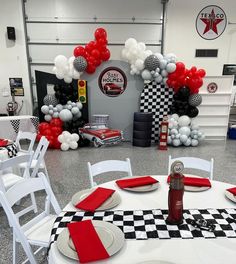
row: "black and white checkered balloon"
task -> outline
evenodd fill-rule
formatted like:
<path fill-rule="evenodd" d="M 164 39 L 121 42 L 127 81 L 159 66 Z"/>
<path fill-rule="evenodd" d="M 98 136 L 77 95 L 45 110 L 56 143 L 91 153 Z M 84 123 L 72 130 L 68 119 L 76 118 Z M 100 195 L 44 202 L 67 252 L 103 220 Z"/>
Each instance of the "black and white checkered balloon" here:
<path fill-rule="evenodd" d="M 44 97 L 43 101 L 45 105 L 51 105 L 56 106 L 58 104 L 57 97 L 56 99 L 55 94 L 48 94 Z"/>
<path fill-rule="evenodd" d="M 157 66 L 158 68 L 160 63 L 158 57 L 152 54 L 153 55 L 150 55 L 146 58 L 144 62 L 145 68 L 149 70 L 149 71 L 156 70 Z"/>
<path fill-rule="evenodd" d="M 78 72 L 82 72 L 86 70 L 87 66 L 87 62 L 85 58 L 81 56 L 79 56 L 75 58 L 73 63 L 74 67 Z"/>
<path fill-rule="evenodd" d="M 202 96 L 199 94 L 192 94 L 191 96 L 190 94 L 189 101 L 189 105 L 194 106 L 195 106 L 195 107 L 200 105 L 202 101 Z"/>

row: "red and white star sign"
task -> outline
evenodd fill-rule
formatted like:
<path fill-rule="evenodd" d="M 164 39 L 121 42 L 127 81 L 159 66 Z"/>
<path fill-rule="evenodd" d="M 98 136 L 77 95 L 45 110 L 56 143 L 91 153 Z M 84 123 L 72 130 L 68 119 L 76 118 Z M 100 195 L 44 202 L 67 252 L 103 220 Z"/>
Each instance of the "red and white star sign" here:
<path fill-rule="evenodd" d="M 227 24 L 227 20 L 225 12 L 219 7 L 214 5 L 210 5 L 202 9 L 199 13 L 196 19 L 196 29 L 199 35 L 203 38 L 208 40 L 212 40 L 217 38 L 223 33 L 225 29 Z"/>

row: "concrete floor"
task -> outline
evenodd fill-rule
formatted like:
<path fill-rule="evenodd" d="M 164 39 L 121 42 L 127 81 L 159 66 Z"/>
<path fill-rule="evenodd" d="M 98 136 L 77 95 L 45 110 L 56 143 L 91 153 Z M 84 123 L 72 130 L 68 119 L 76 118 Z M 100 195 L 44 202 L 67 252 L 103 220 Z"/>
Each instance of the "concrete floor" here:
<path fill-rule="evenodd" d="M 236 185 L 236 141 L 232 140 L 225 141 L 208 141 L 202 142 L 200 146 L 196 147 L 183 147 L 177 148 L 171 147 L 166 151 L 159 151 L 156 146 L 145 148 L 134 147 L 129 143 L 123 143 L 119 145 L 102 147 L 101 148 L 87 147 L 81 148 L 77 150 L 72 150 L 65 152 L 57 150 L 48 150 L 45 159 L 50 177 L 51 185 L 61 207 L 62 208 L 69 202 L 73 194 L 81 190 L 89 187 L 89 182 L 87 168 L 87 161 L 94 163 L 102 160 L 111 159 L 122 159 L 129 157 L 132 165 L 133 175 L 146 175 L 167 174 L 168 156 L 176 157 L 181 156 L 192 156 L 207 159 L 213 157 L 215 161 L 214 166 L 214 179 L 220 181 L 227 182 Z M 12 263 L 12 234 L 2 208 L 0 208 L 0 264 L 8 264 Z M 110 174 L 105 174 L 99 183 L 112 180 L 124 175 L 116 173 Z M 44 203 L 44 194 L 40 192 L 37 196 L 39 209 L 43 209 Z M 30 200 L 24 199 L 20 206 L 16 206 L 16 210 L 20 209 L 28 205 Z M 39 256 L 39 263 L 47 263 L 44 253 Z M 18 263 L 24 259 L 24 252 L 20 249 L 21 259 Z M 29 216 L 22 221 L 27 220 Z"/>

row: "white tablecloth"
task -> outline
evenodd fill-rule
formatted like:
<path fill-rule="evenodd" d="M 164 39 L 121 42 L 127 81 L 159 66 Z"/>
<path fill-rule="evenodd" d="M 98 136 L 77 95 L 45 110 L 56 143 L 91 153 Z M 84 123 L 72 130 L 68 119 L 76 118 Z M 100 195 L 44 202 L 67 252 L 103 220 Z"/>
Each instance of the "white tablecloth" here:
<path fill-rule="evenodd" d="M 14 116 L 0 117 L 0 138 L 5 138 L 13 140 L 17 139 L 16 138 L 16 136 L 20 129 L 22 131 L 32 132 L 36 132 L 37 134 L 39 120 L 38 117 L 27 115 L 23 115 L 25 116 Z"/>
<path fill-rule="evenodd" d="M 236 238 L 217 238 L 213 239 L 195 238 L 193 239 L 159 239 L 137 240 L 126 240 L 123 248 L 117 254 L 106 260 L 92 263 L 105 264 L 103 263 L 136 264 L 140 263 L 152 264 L 156 263 L 163 264 L 209 264 L 236 263 Z M 166 176 L 154 176 L 160 181 L 160 186 L 158 190 L 146 193 L 137 193 L 125 191 L 118 188 L 114 181 L 100 185 L 100 186 L 117 190 L 121 196 L 122 199 L 120 204 L 111 210 L 126 210 L 153 209 L 157 208 L 162 209 L 168 209 L 168 185 L 166 182 Z M 184 192 L 184 209 L 227 208 L 236 208 L 236 204 L 227 199 L 224 194 L 225 190 L 233 186 L 229 184 L 215 181 L 212 181 L 212 188 L 206 191 L 200 192 Z M 74 264 L 79 262 L 70 260 L 62 255 L 58 250 L 55 241 L 52 245 L 49 254 L 49 264 Z M 76 211 L 70 202 L 62 211 Z"/>

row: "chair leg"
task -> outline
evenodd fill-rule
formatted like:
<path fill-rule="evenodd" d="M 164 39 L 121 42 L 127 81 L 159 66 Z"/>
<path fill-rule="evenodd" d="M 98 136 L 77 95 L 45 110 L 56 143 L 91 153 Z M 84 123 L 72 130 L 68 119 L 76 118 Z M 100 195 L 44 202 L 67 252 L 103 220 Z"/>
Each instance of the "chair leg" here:
<path fill-rule="evenodd" d="M 47 169 L 45 163 L 44 164 L 44 171 L 50 185 L 50 181 Z"/>
<path fill-rule="evenodd" d="M 16 237 L 14 231 L 13 232 L 13 262 L 11 263 L 16 264 L 17 264 L 18 260 L 19 250 L 19 244 L 16 240 Z"/>

